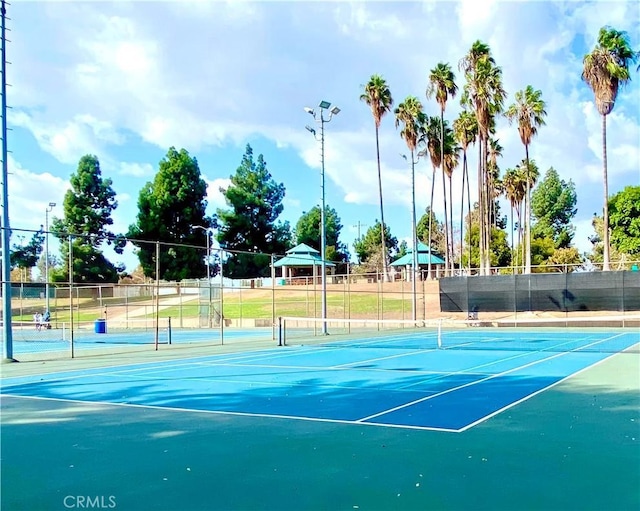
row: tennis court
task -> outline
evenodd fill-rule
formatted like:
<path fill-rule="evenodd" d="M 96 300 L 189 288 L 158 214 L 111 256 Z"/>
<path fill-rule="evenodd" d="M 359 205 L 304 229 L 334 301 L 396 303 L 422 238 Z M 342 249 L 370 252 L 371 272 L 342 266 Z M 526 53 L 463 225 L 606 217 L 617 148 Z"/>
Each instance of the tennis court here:
<path fill-rule="evenodd" d="M 52 450 L 76 468 L 73 459 L 84 459 L 79 448 L 88 438 L 74 438 L 75 427 L 97 429 L 87 434 L 95 454 L 95 439 L 105 440 L 110 446 L 122 439 L 138 446 L 122 458 L 120 448 L 108 453 L 100 451 L 104 465 L 70 471 L 65 465 L 62 477 L 66 490 L 46 488 L 16 494 L 28 481 L 37 481 L 19 473 L 20 464 L 9 463 L 3 473 L 4 500 L 19 506 L 10 508 L 38 509 L 37 504 L 46 504 L 43 509 L 64 509 L 62 500 L 76 483 L 66 477 L 82 473 L 77 487 L 91 488 L 93 494 L 116 496 L 120 509 L 149 509 L 132 495 L 123 478 L 128 473 L 139 484 L 160 485 L 152 503 L 154 509 L 596 509 L 598 504 L 608 502 L 607 509 L 630 509 L 640 503 L 637 487 L 619 487 L 639 475 L 640 423 L 637 389 L 640 332 L 633 328 L 467 328 L 453 331 L 414 328 L 414 330 L 376 333 L 349 325 L 350 335 L 309 336 L 309 323 L 281 332 L 281 346 L 176 359 L 58 371 L 2 379 L 4 411 L 3 452 L 12 458 L 18 446 L 30 453 L 36 443 L 46 458 Z M 145 455 L 151 460 L 132 459 L 141 447 L 120 426 L 138 424 L 141 438 L 163 431 L 159 438 L 178 442 L 185 434 L 192 438 L 174 449 L 192 452 L 194 463 L 208 474 L 216 474 L 216 495 L 210 495 L 201 487 L 191 503 L 185 499 L 180 506 L 165 493 L 175 483 L 134 469 L 139 464 L 157 464 L 173 475 L 179 469 L 179 480 L 190 476 L 190 462 L 183 467 L 168 465 L 161 451 Z M 603 469 L 615 467 L 620 479 L 609 488 L 601 487 L 597 499 L 586 480 L 591 477 L 586 468 L 590 451 Z M 494 500 L 483 505 L 477 503 L 480 481 L 489 482 L 488 476 L 510 479 L 510 472 L 522 473 L 523 480 L 499 491 L 493 486 L 484 490 Z M 605 418 L 598 409 L 590 409 L 604 423 L 584 422 L 574 414 L 583 414 L 584 400 L 618 401 L 618 408 Z M 63 445 L 31 441 L 21 435 L 20 424 L 67 440 Z M 568 501 L 562 491 L 567 479 L 585 477 L 583 493 Z M 357 463 L 360 473 L 344 473 L 354 460 L 344 461 L 350 452 L 380 466 L 366 468 Z M 546 471 L 560 471 L 570 455 L 571 466 L 579 472 L 566 474 L 561 481 L 546 481 Z M 551 494 L 541 495 L 531 484 L 532 470 L 539 470 L 538 480 L 551 484 Z M 468 479 L 466 498 L 449 488 L 448 478 Z M 365 454 L 367 444 L 375 453 L 390 447 L 377 461 Z M 431 473 L 430 464 L 443 464 L 447 472 Z M 377 481 L 381 472 L 391 471 L 389 482 Z M 199 449 L 214 456 L 206 462 L 196 451 Z M 23 418 L 7 427 L 6 417 Z M 537 442 L 541 454 L 535 455 L 530 442 Z M 559 444 L 553 440 L 559 434 L 568 438 Z M 335 453 L 334 441 L 347 451 Z M 274 496 L 291 495 L 285 501 L 275 501 Z M 514 452 L 504 452 L 503 438 Z M 576 432 L 562 425 L 573 421 Z M 117 485 L 103 494 L 116 477 Z M 484 464 L 489 473 L 478 476 Z M 475 447 L 469 438 L 481 438 Z M 290 466 L 280 471 L 284 459 Z"/>

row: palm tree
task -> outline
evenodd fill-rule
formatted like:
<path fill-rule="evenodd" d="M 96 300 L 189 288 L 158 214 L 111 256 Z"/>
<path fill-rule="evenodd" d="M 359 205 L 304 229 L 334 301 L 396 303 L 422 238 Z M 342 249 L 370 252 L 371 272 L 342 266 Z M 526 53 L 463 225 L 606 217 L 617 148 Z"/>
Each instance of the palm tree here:
<path fill-rule="evenodd" d="M 497 161 L 502 155 L 503 147 L 499 144 L 499 140 L 492 138 L 490 138 L 488 142 L 488 150 L 486 166 L 487 166 L 487 186 L 489 194 L 489 213 L 492 227 L 497 227 L 497 216 L 495 213 L 496 200 L 501 194 L 500 186 L 501 186 L 499 175 L 500 175 L 500 170 Z"/>
<path fill-rule="evenodd" d="M 455 83 L 455 76 L 449 64 L 440 62 L 430 71 L 429 78 L 429 84 L 426 91 L 426 95 L 428 99 L 434 96 L 440 107 L 440 155 L 444 154 L 444 113 L 449 96 L 454 99 L 458 89 Z M 445 178 L 444 159 L 441 159 L 442 174 L 443 180 L 444 212 L 445 216 L 445 240 L 447 248 L 447 253 L 445 256 L 445 275 L 449 265 L 453 268 L 453 262 L 448 253 L 449 248 L 448 231 L 447 204 Z"/>
<path fill-rule="evenodd" d="M 440 149 L 440 123 L 438 118 L 425 116 L 420 138 L 419 143 L 427 147 L 419 154 L 422 156 L 428 152 L 432 166 L 431 193 L 430 198 L 430 211 L 433 212 L 434 192 L 435 188 L 436 170 L 441 166 L 442 160 Z M 428 239 L 429 252 L 428 271 L 428 278 L 431 278 L 432 265 L 431 262 L 432 238 L 433 232 L 433 213 L 429 216 Z M 446 234 L 445 236 L 445 245 L 446 243 Z"/>
<path fill-rule="evenodd" d="M 382 118 L 386 113 L 390 111 L 393 104 L 392 95 L 386 82 L 380 75 L 374 74 L 369 81 L 364 87 L 364 93 L 360 96 L 360 100 L 365 101 L 370 106 L 374 120 L 376 141 L 377 168 L 378 172 L 379 198 L 381 221 L 381 250 L 384 280 L 388 281 L 388 257 L 385 239 L 385 229 L 382 186 L 379 144 L 379 129 Z"/>
<path fill-rule="evenodd" d="M 629 70 L 629 64 L 637 60 L 639 53 L 632 50 L 626 32 L 605 26 L 600 29 L 596 46 L 593 51 L 584 56 L 582 78 L 594 92 L 595 102 L 597 108 L 602 117 L 603 174 L 604 187 L 603 234 L 604 255 L 603 270 L 607 272 L 610 268 L 609 222 L 608 207 L 608 180 L 606 134 L 606 117 L 613 109 L 620 85 L 626 84 L 631 78 Z"/>
<path fill-rule="evenodd" d="M 442 165 L 449 182 L 449 203 L 451 207 L 449 209 L 449 220 L 448 224 L 450 231 L 448 238 L 451 264 L 451 272 L 453 275 L 454 259 L 453 222 L 453 218 L 452 179 L 453 171 L 459 166 L 459 155 L 461 148 L 454 137 L 453 130 L 445 124 L 444 142 L 445 141 L 442 161 Z"/>
<path fill-rule="evenodd" d="M 525 169 L 529 167 L 529 154 L 528 149 L 533 137 L 536 135 L 539 127 L 545 124 L 544 117 L 546 116 L 545 103 L 542 99 L 542 94 L 540 90 L 534 90 L 530 84 L 524 90 L 516 92 L 515 96 L 516 102 L 509 107 L 505 114 L 510 123 L 517 121 L 519 134 L 522 142 L 525 147 L 526 163 Z M 525 262 L 525 273 L 531 273 L 531 229 L 530 186 L 528 186 L 526 192 L 526 222 L 525 231 L 526 235 Z M 525 182 L 529 185 L 530 179 Z"/>
<path fill-rule="evenodd" d="M 519 169 L 510 168 L 506 170 L 502 183 L 505 195 L 510 202 L 511 214 L 511 243 L 512 253 L 516 255 L 516 246 L 514 243 L 514 208 L 518 221 L 518 246 L 521 242 L 521 228 L 521 205 L 525 195 L 525 191 L 526 187 L 524 175 Z M 511 263 L 515 268 L 515 261 Z"/>
<path fill-rule="evenodd" d="M 401 136 L 405 141 L 410 152 L 411 160 L 412 182 L 412 251 L 413 255 L 412 274 L 412 317 L 414 321 L 417 320 L 417 274 L 418 267 L 416 243 L 416 221 L 415 198 L 415 160 L 414 156 L 424 118 L 423 107 L 419 100 L 414 96 L 408 96 L 394 111 L 396 129 L 402 124 Z"/>
<path fill-rule="evenodd" d="M 478 126 L 479 142 L 478 188 L 479 194 L 480 236 L 480 274 L 488 274 L 490 266 L 490 222 L 489 193 L 486 165 L 488 154 L 488 138 L 492 123 L 493 116 L 500 113 L 506 96 L 502 83 L 502 72 L 500 67 L 496 66 L 488 45 L 477 40 L 472 46 L 468 53 L 460 62 L 460 69 L 464 71 L 467 82 L 464 88 L 463 105 L 471 105 L 475 111 Z"/>
<path fill-rule="evenodd" d="M 520 185 L 524 189 L 518 193 L 521 195 L 521 203 L 524 202 L 524 207 L 520 206 L 519 217 L 519 239 L 522 240 L 522 215 L 530 214 L 530 192 L 537 182 L 539 177 L 539 169 L 534 159 L 527 160 L 523 159 L 518 166 L 517 171 L 519 175 Z M 523 248 L 522 262 L 526 260 L 526 251 L 530 249 L 530 241 L 527 242 L 525 235 L 525 242 Z M 528 229 L 528 220 L 525 218 L 525 233 Z M 524 271 L 528 272 L 525 266 Z"/>
<path fill-rule="evenodd" d="M 477 123 L 473 112 L 463 110 L 453 124 L 454 135 L 461 148 L 463 155 L 463 163 L 461 212 L 460 233 L 460 240 L 461 252 L 463 245 L 464 201 L 465 193 L 465 183 L 466 181 L 467 202 L 469 218 L 469 233 L 471 228 L 470 217 L 471 206 L 469 188 L 470 188 L 467 161 L 467 150 L 469 145 L 475 143 L 477 136 Z M 471 264 L 471 245 L 469 245 L 468 261 L 470 270 Z"/>

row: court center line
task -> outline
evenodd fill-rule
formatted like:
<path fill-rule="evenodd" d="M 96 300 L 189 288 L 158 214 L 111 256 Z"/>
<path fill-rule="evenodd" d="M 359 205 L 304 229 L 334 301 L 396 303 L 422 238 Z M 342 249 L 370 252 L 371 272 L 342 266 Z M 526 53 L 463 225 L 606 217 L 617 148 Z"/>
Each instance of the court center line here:
<path fill-rule="evenodd" d="M 524 351 L 512 356 L 500 358 L 499 359 L 449 373 L 443 373 L 448 376 L 467 373 L 467 371 L 472 371 L 486 367 L 506 361 L 528 356 L 534 354 L 538 354 L 547 351 L 547 347 L 539 350 Z M 418 382 L 403 386 L 402 389 L 410 387 L 410 386 L 419 385 L 425 382 L 431 381 L 433 379 L 427 379 L 422 382 Z M 566 341 L 566 342 L 554 345 L 553 348 L 555 349 L 566 344 L 570 344 L 576 341 Z M 477 344 L 472 341 L 471 344 Z M 569 350 L 566 352 L 570 352 L 573 350 Z M 455 345 L 458 346 L 463 346 L 461 345 Z"/>
<path fill-rule="evenodd" d="M 443 395 L 493 379 L 522 369 L 566 355 L 570 353 L 575 353 L 572 351 L 555 354 L 555 355 L 536 361 L 499 373 L 484 378 L 463 384 L 417 400 L 397 406 L 357 420 L 356 422 L 361 422 L 397 411 L 434 398 Z M 620 335 L 591 343 L 584 346 L 581 348 L 586 348 L 593 345 L 610 340 Z"/>
<path fill-rule="evenodd" d="M 404 353 L 366 360 L 357 362 L 353 362 L 332 367 L 345 367 L 356 364 L 368 363 L 406 356 L 412 356 L 418 353 L 427 353 L 435 351 L 441 351 L 437 348 L 424 350 L 418 350 L 408 353 Z M 546 350 L 542 349 L 540 350 L 530 351 L 511 357 L 504 358 L 485 364 L 478 366 L 473 366 L 467 369 L 444 374 L 455 374 L 497 363 L 501 361 L 508 360 L 533 353 Z M 454 348 L 459 348 L 465 346 L 472 346 L 477 344 L 480 342 L 490 342 L 489 340 L 481 341 L 473 340 L 465 343 L 456 344 Z M 554 345 L 554 348 L 575 342 L 575 340 L 571 341 L 567 341 L 563 343 Z M 500 339 L 500 336 L 495 338 L 491 338 L 491 340 L 496 339 Z M 446 346 L 443 351 L 447 351 Z M 421 383 L 415 383 L 414 386 Z"/>

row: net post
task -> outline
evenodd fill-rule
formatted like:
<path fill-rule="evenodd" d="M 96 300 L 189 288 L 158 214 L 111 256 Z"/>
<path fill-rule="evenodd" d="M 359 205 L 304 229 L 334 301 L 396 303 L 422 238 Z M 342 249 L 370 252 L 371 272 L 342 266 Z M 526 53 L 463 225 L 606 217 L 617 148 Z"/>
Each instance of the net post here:
<path fill-rule="evenodd" d="M 278 346 L 282 346 L 283 345 L 282 332 L 282 323 L 283 319 L 280 315 L 278 318 Z"/>
<path fill-rule="evenodd" d="M 168 319 L 167 334 L 168 340 L 168 344 L 171 345 L 172 343 L 172 331 L 171 318 L 169 315 Z"/>
<path fill-rule="evenodd" d="M 441 317 L 438 321 L 437 326 L 437 345 L 438 349 L 442 349 L 442 320 Z"/>

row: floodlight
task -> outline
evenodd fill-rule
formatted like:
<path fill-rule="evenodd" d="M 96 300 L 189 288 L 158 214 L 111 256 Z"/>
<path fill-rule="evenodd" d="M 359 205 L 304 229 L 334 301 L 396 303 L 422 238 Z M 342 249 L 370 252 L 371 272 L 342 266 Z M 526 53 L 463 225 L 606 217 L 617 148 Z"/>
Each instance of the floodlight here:
<path fill-rule="evenodd" d="M 327 101 L 324 100 L 320 102 L 319 107 L 323 109 L 328 109 L 331 105 L 331 103 Z"/>
<path fill-rule="evenodd" d="M 336 106 L 335 106 L 330 110 L 331 114 L 336 115 L 342 110 Z"/>
<path fill-rule="evenodd" d="M 314 110 L 309 107 L 304 107 L 304 110 L 311 115 L 315 115 L 315 114 Z"/>
<path fill-rule="evenodd" d="M 51 208 L 55 207 L 56 205 L 56 203 L 55 202 L 51 202 L 47 205 Z"/>
<path fill-rule="evenodd" d="M 315 136 L 316 132 L 317 131 L 313 128 L 307 125 L 307 126 L 304 127 Z"/>

